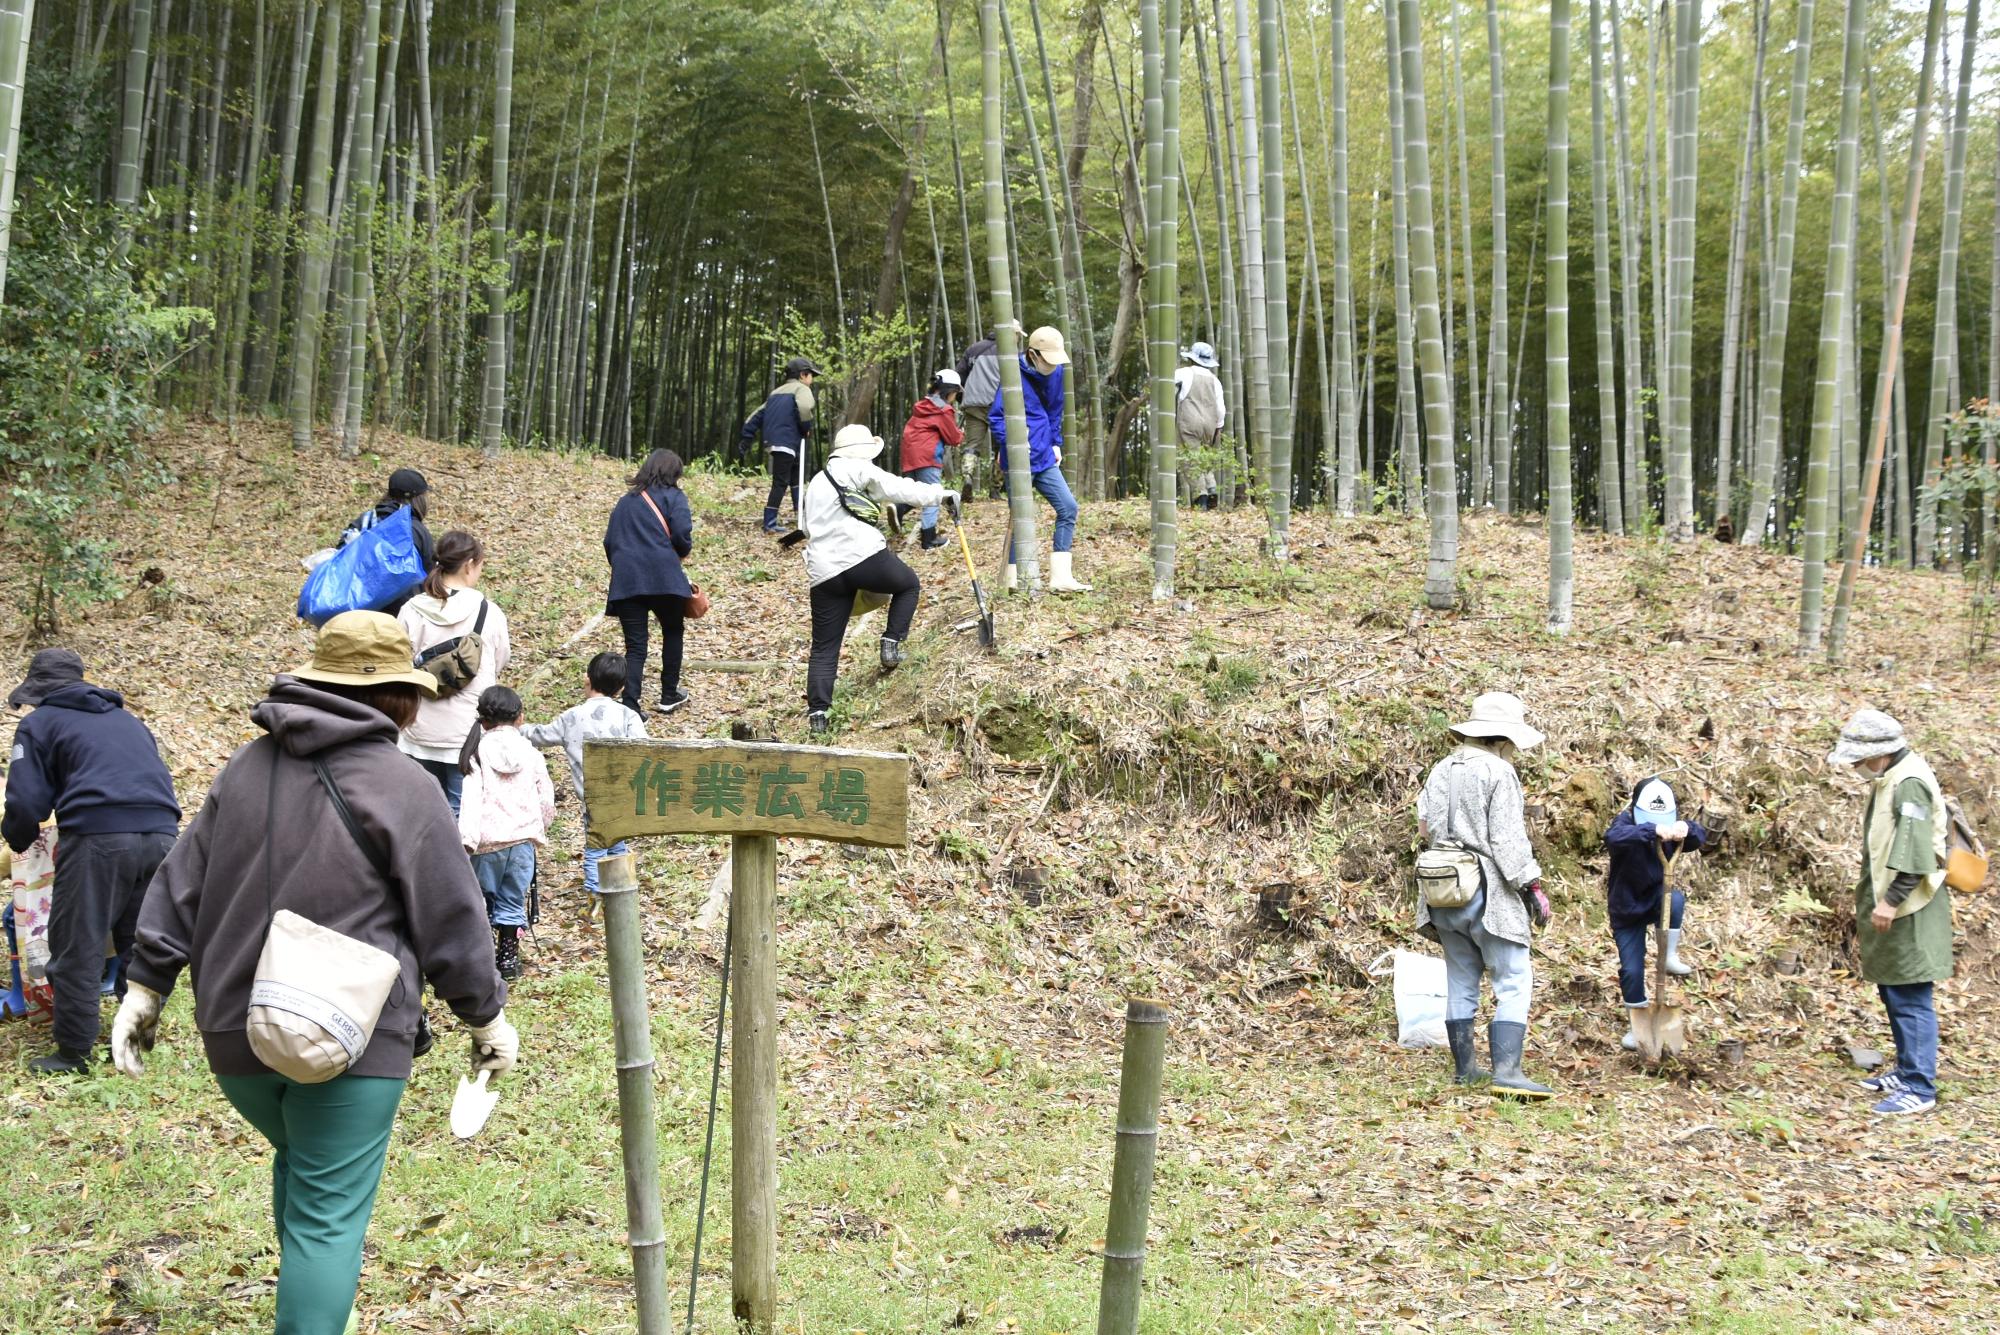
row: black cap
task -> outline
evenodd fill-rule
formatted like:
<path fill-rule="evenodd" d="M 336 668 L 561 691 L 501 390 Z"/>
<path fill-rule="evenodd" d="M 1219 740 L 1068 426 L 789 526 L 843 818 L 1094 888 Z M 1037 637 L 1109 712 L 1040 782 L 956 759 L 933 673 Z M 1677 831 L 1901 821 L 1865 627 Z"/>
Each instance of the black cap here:
<path fill-rule="evenodd" d="M 804 374 L 819 374 L 819 369 L 810 359 L 803 357 L 793 357 L 785 364 L 785 373 L 787 377 L 794 377 Z"/>
<path fill-rule="evenodd" d="M 390 494 L 412 498 L 426 494 L 428 490 L 427 480 L 421 472 L 412 468 L 397 468 L 390 476 L 387 483 L 387 490 Z"/>
<path fill-rule="evenodd" d="M 26 679 L 8 697 L 8 707 L 39 706 L 47 695 L 64 686 L 80 682 L 84 679 L 84 662 L 74 651 L 62 648 L 51 648 L 39 651 L 32 657 Z"/>

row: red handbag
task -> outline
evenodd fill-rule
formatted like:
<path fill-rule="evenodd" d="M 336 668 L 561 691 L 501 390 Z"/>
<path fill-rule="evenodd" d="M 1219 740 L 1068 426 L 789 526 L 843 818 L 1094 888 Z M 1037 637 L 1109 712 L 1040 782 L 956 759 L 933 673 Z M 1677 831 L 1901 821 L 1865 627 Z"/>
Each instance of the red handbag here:
<path fill-rule="evenodd" d="M 690 582 L 690 595 L 684 601 L 684 618 L 689 619 L 701 619 L 707 615 L 711 607 L 711 600 L 701 587 Z M 641 490 L 640 494 L 661 524 L 671 543 L 671 529 L 659 508 L 647 492 Z"/>

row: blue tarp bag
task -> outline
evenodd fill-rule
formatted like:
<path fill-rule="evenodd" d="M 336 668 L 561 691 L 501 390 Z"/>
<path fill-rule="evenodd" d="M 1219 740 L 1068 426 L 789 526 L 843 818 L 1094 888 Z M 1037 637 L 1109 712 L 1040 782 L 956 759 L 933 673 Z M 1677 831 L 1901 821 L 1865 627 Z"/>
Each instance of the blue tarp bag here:
<path fill-rule="evenodd" d="M 312 572 L 303 584 L 297 604 L 297 616 L 317 626 L 346 611 L 379 610 L 416 590 L 426 574 L 415 540 L 410 509 L 406 506 L 360 534 Z"/>

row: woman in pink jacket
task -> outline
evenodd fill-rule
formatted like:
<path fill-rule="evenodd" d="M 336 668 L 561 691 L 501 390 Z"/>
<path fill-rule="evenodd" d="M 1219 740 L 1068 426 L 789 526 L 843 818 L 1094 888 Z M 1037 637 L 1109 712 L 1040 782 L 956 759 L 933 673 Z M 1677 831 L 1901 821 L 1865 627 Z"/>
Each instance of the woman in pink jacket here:
<path fill-rule="evenodd" d="M 515 980 L 521 973 L 518 943 L 521 928 L 528 925 L 527 895 L 536 871 L 536 848 L 546 843 L 546 832 L 554 817 L 554 793 L 547 766 L 538 749 L 519 732 L 524 710 L 518 694 L 508 687 L 488 686 L 477 698 L 477 720 L 462 749 L 460 763 L 463 785 L 459 816 L 460 838 L 471 857 L 473 872 L 483 892 L 496 937 L 495 965 L 503 979 Z"/>

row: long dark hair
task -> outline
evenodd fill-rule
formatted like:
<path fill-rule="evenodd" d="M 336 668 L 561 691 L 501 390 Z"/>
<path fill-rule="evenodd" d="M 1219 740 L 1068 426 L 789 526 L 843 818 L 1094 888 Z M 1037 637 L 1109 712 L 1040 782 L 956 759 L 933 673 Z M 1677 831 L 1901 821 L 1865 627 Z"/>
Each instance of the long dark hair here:
<path fill-rule="evenodd" d="M 510 688 L 496 684 L 487 688 L 481 693 L 477 705 L 477 720 L 470 731 L 460 753 L 459 766 L 462 775 L 470 775 L 476 766 L 479 745 L 484 733 L 493 728 L 515 724 L 523 715 L 523 704 L 518 694 Z"/>
<path fill-rule="evenodd" d="M 376 508 L 388 507 L 392 509 L 408 506 L 411 510 L 415 519 L 421 521 L 428 517 L 429 492 L 412 496 L 392 490 L 385 490 L 384 496 Z"/>
<path fill-rule="evenodd" d="M 627 484 L 634 493 L 654 488 L 669 488 L 678 486 L 684 471 L 684 464 L 680 456 L 670 448 L 653 449 Z"/>
<path fill-rule="evenodd" d="M 435 565 L 424 581 L 422 591 L 442 603 L 446 600 L 449 591 L 444 584 L 445 577 L 457 575 L 470 563 L 484 560 L 486 554 L 483 544 L 475 535 L 463 530 L 450 530 L 438 540 L 435 550 Z"/>

